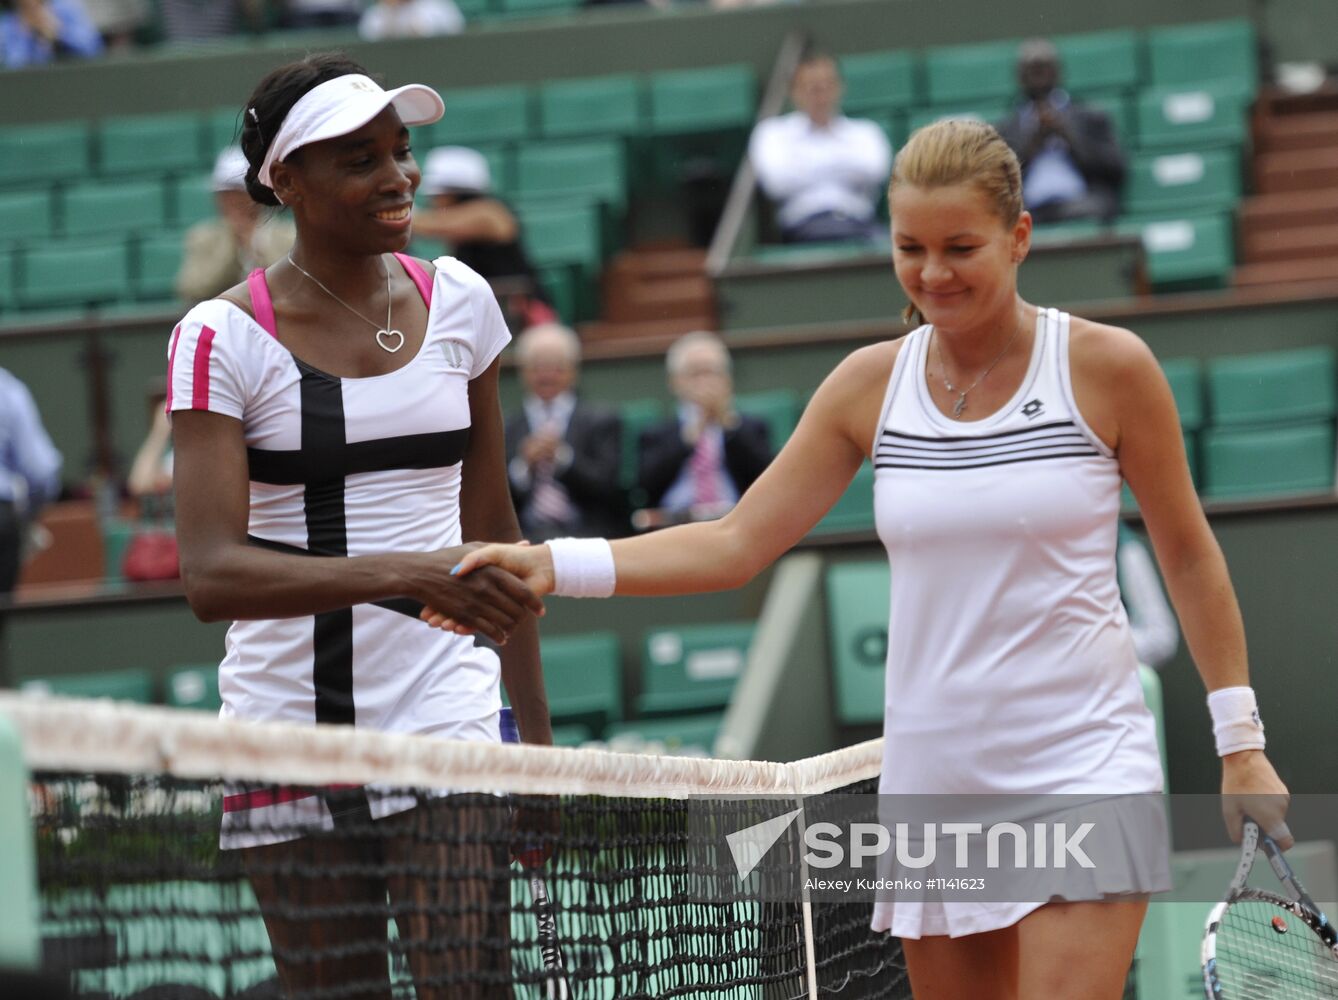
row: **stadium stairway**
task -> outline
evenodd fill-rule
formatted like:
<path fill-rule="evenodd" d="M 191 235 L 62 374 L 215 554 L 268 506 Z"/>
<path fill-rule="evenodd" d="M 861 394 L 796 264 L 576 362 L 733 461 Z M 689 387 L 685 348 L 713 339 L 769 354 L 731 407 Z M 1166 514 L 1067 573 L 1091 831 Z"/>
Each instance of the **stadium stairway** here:
<path fill-rule="evenodd" d="M 617 254 L 605 267 L 602 282 L 603 299 L 602 320 L 582 325 L 582 333 L 587 342 L 623 340 L 636 340 L 644 344 L 646 337 L 671 336 L 702 329 L 716 329 L 716 306 L 713 286 L 705 271 L 705 251 L 694 248 L 671 246 L 640 246 Z"/>
<path fill-rule="evenodd" d="M 1270 285 L 1282 282 L 1338 278 L 1338 81 L 1330 80 L 1320 91 L 1304 95 L 1262 94 L 1256 109 L 1254 174 L 1256 194 L 1242 202 L 1239 219 L 1239 265 L 1233 279 L 1238 287 Z"/>

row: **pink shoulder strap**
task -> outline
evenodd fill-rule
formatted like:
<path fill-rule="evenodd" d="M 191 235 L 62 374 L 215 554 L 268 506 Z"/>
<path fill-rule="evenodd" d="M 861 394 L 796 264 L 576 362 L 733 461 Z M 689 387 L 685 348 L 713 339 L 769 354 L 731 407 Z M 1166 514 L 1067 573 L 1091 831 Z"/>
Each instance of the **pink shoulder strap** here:
<path fill-rule="evenodd" d="M 427 273 L 417 261 L 407 255 L 396 252 L 394 255 L 416 286 L 426 306 L 430 308 L 433 288 L 433 282 Z"/>
<path fill-rule="evenodd" d="M 248 275 L 248 288 L 255 319 L 258 324 L 277 340 L 277 327 L 273 303 L 268 289 L 264 269 L 257 268 Z"/>

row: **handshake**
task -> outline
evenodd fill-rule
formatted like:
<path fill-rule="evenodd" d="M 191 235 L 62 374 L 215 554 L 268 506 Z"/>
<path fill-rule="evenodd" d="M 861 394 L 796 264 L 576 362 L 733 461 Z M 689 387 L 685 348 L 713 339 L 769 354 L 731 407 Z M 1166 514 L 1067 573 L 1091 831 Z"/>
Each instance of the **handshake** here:
<path fill-rule="evenodd" d="M 542 597 L 555 589 L 552 561 L 548 546 L 531 546 L 526 542 L 511 545 L 474 542 L 426 554 L 414 560 L 418 568 L 410 593 L 425 605 L 418 616 L 432 627 L 462 635 L 480 634 L 497 644 L 504 644 L 514 629 L 529 618 L 544 615 Z"/>

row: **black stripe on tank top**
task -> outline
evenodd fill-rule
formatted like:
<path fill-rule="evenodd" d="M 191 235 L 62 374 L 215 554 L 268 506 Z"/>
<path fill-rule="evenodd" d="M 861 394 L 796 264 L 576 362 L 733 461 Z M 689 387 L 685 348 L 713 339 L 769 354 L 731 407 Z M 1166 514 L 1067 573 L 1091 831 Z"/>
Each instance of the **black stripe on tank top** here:
<path fill-rule="evenodd" d="M 344 478 L 346 435 L 341 381 L 298 362 L 301 373 L 301 460 L 304 476 L 304 509 L 309 549 L 314 555 L 347 556 L 347 529 L 345 517 Z M 313 675 L 315 695 L 315 722 L 354 725 L 356 717 L 353 695 L 353 608 L 344 608 L 315 615 L 313 634 Z"/>

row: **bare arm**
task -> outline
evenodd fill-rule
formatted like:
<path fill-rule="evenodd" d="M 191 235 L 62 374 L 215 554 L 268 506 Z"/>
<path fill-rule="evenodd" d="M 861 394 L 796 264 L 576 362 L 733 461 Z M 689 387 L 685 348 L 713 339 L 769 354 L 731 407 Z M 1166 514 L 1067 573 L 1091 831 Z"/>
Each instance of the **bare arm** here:
<path fill-rule="evenodd" d="M 286 554 L 249 545 L 246 538 L 249 501 L 247 459 L 241 423 L 234 418 L 204 411 L 179 411 L 174 415 L 176 515 L 183 581 L 192 610 L 204 621 L 297 617 L 395 597 L 409 597 L 436 607 L 439 601 L 456 609 L 453 613 L 475 620 L 479 630 L 500 643 L 517 622 L 542 607 L 536 598 L 515 581 L 501 574 L 478 588 L 461 588 L 449 570 L 465 549 L 343 558 L 328 558 Z"/>
<path fill-rule="evenodd" d="M 786 446 L 730 513 L 717 521 L 678 526 L 647 535 L 612 541 L 619 594 L 649 596 L 723 590 L 743 585 L 802 538 L 840 497 L 871 450 L 881 400 L 899 343 L 887 343 L 864 348 L 848 357 L 822 384 Z M 552 566 L 546 545 L 531 549 L 488 547 L 462 561 L 461 573 L 492 562 L 506 567 L 543 593 L 552 591 Z"/>
<path fill-rule="evenodd" d="M 167 492 L 171 487 L 171 479 L 164 471 L 164 458 L 171 445 L 171 425 L 163 408 L 156 407 L 151 428 L 135 457 L 126 482 L 128 491 L 134 496 L 155 495 Z"/>
<path fill-rule="evenodd" d="M 518 541 L 521 536 L 508 488 L 504 440 L 504 425 L 498 395 L 499 360 L 495 360 L 485 372 L 470 383 L 469 394 L 471 417 L 470 445 L 462 468 L 461 515 L 463 538 L 508 542 Z M 552 744 L 552 731 L 539 652 L 537 621 L 529 616 L 515 627 L 508 642 L 499 651 L 503 681 L 514 711 L 523 742 Z"/>
<path fill-rule="evenodd" d="M 504 242 L 514 239 L 518 230 L 516 220 L 506 206 L 494 199 L 477 199 L 445 208 L 433 208 L 414 212 L 414 228 L 417 235 L 440 239 L 453 243 L 481 240 Z"/>
<path fill-rule="evenodd" d="M 1206 520 L 1189 475 L 1178 418 L 1170 387 L 1149 347 L 1128 331 L 1075 321 L 1072 358 L 1075 395 L 1094 430 L 1116 449 L 1122 473 L 1137 498 L 1165 582 L 1195 664 L 1208 691 L 1250 684 L 1244 627 L 1223 554 Z M 1267 814 L 1254 816 L 1267 829 L 1277 829 L 1285 809 L 1287 790 L 1261 750 L 1245 750 L 1223 757 L 1223 795 L 1260 794 L 1270 798 L 1257 807 Z M 1234 835 L 1239 836 L 1239 813 L 1228 799 L 1228 821 Z"/>

